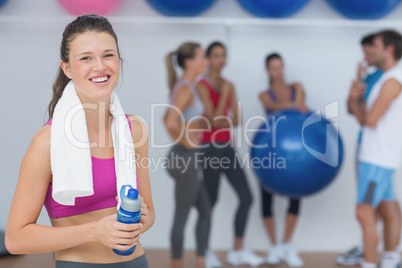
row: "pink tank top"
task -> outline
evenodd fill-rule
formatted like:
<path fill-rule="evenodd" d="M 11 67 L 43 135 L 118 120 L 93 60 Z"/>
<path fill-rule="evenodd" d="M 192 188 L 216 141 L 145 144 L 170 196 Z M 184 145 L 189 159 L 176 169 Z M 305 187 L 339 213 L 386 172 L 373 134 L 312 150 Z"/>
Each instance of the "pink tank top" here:
<path fill-rule="evenodd" d="M 52 196 L 52 183 L 49 184 L 45 200 L 44 205 L 50 218 L 58 218 L 71 216 L 85 213 L 106 208 L 117 206 L 116 196 L 117 196 L 116 182 L 115 165 L 114 158 L 103 159 L 92 156 L 92 162 L 93 182 L 94 194 L 86 197 L 79 197 L 75 199 L 75 206 L 67 206 L 57 203 Z M 52 119 L 44 125 L 51 125 Z M 131 130 L 131 124 L 128 120 L 130 128 Z M 137 186 L 138 184 L 138 175 L 137 177 Z M 128 117 L 126 113 L 127 121 Z"/>

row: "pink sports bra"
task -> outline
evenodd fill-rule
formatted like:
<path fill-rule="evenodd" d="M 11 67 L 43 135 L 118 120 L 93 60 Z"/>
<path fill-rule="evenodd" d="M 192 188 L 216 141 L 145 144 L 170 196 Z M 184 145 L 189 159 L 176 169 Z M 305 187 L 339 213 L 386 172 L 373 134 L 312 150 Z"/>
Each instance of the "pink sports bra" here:
<path fill-rule="evenodd" d="M 93 182 L 94 194 L 86 197 L 79 197 L 75 199 L 75 206 L 67 206 L 57 203 L 52 196 L 52 183 L 49 184 L 45 200 L 44 205 L 50 218 L 58 218 L 71 216 L 85 213 L 106 208 L 117 206 L 116 196 L 117 196 L 116 182 L 115 165 L 114 158 L 103 159 L 92 156 L 92 162 Z M 51 125 L 52 119 L 44 125 Z M 131 130 L 131 124 L 128 120 L 130 128 Z M 138 175 L 137 177 L 137 186 L 138 184 Z M 128 117 L 126 113 L 127 121 Z"/>

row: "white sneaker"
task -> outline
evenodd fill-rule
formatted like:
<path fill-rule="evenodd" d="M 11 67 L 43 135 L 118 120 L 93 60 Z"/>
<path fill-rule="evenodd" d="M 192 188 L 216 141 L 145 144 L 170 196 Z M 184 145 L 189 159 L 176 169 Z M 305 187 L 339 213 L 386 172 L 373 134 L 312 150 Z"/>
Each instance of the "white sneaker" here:
<path fill-rule="evenodd" d="M 222 268 L 223 266 L 221 262 L 214 252 L 210 250 L 207 250 L 205 254 L 205 267 L 208 268 Z"/>
<path fill-rule="evenodd" d="M 282 246 L 280 244 L 276 244 L 278 245 L 273 246 L 270 251 L 269 251 L 267 256 L 266 261 L 269 265 L 279 265 L 281 261 L 284 257 L 284 254 Z"/>
<path fill-rule="evenodd" d="M 247 250 L 241 249 L 243 250 L 230 250 L 227 256 L 226 261 L 228 264 L 233 266 L 248 265 L 254 267 L 256 267 L 264 263 L 264 259 L 263 258 L 248 250 Z"/>
<path fill-rule="evenodd" d="M 281 247 L 283 247 L 284 257 L 283 259 L 288 266 L 294 268 L 298 267 L 302 267 L 304 266 L 304 262 L 300 257 L 294 247 L 290 244 L 285 244 Z"/>
<path fill-rule="evenodd" d="M 379 266 L 378 267 L 376 263 L 368 263 L 364 261 L 361 263 L 361 267 L 364 268 L 378 268 Z"/>
<path fill-rule="evenodd" d="M 382 268 L 399 268 L 400 266 L 401 260 L 400 256 L 398 252 L 385 252 L 382 257 L 381 262 L 379 267 Z"/>

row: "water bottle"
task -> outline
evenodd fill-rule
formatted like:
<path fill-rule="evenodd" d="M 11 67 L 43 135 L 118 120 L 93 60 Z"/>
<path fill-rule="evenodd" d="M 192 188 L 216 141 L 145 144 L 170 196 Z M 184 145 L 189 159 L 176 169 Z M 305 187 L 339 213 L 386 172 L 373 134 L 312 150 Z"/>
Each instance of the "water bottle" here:
<path fill-rule="evenodd" d="M 117 221 L 128 224 L 139 223 L 141 216 L 141 201 L 138 197 L 138 190 L 134 189 L 129 185 L 125 185 L 121 187 L 120 195 L 122 198 L 121 205 L 118 211 L 117 216 Z M 116 254 L 124 256 L 132 255 L 136 247 L 135 244 L 133 247 L 125 251 L 114 249 L 113 250 Z M 130 188 L 126 197 L 125 193 L 125 189 L 130 186 Z"/>

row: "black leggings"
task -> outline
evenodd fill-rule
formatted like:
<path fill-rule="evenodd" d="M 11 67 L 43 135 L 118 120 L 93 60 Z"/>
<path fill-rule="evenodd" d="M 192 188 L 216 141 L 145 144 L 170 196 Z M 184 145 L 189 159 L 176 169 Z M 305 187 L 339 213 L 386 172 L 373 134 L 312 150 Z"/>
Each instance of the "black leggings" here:
<path fill-rule="evenodd" d="M 252 201 L 251 193 L 244 173 L 240 162 L 232 145 L 228 144 L 225 146 L 218 144 L 221 146 L 215 146 L 210 142 L 208 147 L 203 149 L 204 157 L 204 177 L 206 186 L 210 200 L 211 206 L 212 207 L 216 204 L 218 197 L 218 193 L 221 173 L 225 173 L 226 176 L 229 182 L 235 190 L 240 202 L 236 214 L 234 224 L 236 237 L 243 237 L 245 231 L 248 214 Z M 208 237 L 209 239 L 210 226 L 210 222 L 209 220 L 208 229 Z"/>
<path fill-rule="evenodd" d="M 262 199 L 262 214 L 264 218 L 268 218 L 273 216 L 272 209 L 273 199 L 273 195 L 267 191 L 263 189 L 262 185 L 261 187 Z M 288 213 L 296 216 L 299 214 L 300 200 L 301 199 L 297 199 L 289 198 L 290 202 L 289 201 Z"/>

